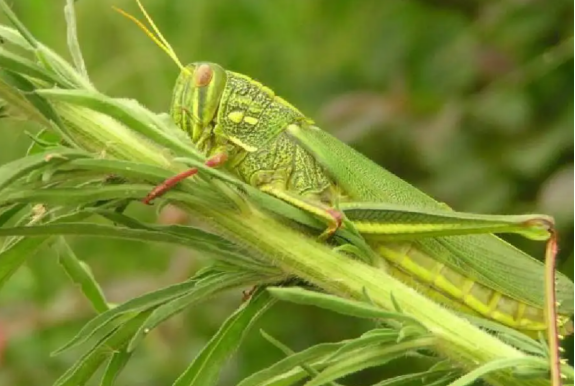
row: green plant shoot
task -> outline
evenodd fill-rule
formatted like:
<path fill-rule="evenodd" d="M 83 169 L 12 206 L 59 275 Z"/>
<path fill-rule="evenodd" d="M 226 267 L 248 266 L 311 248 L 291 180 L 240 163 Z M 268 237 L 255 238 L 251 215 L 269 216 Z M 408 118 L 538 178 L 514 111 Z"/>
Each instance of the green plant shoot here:
<path fill-rule="evenodd" d="M 206 166 L 222 168 L 263 191 L 311 213 L 326 222 L 328 228 L 319 238 L 324 239 L 334 234 L 342 225 L 351 227 L 361 234 L 391 272 L 404 281 L 449 306 L 490 319 L 527 333 L 548 332 L 553 385 L 560 385 L 557 325 L 563 334 L 568 330 L 567 323 L 573 312 L 573 283 L 563 274 L 554 275 L 556 241 L 553 219 L 543 215 L 522 215 L 518 216 L 484 215 L 455 212 L 446 205 L 436 201 L 320 129 L 295 107 L 276 95 L 272 90 L 247 76 L 226 70 L 217 64 L 204 62 L 183 66 L 141 5 L 139 5 L 156 34 L 151 33 L 134 17 L 118 10 L 139 25 L 176 63 L 181 71 L 175 86 L 170 114 L 178 126 L 188 134 L 198 149 L 207 156 Z M 498 238 L 494 233 L 518 233 L 533 240 L 547 240 L 548 276 L 541 262 Z M 169 179 L 154 189 L 143 201 L 149 203 L 183 180 L 197 173 L 199 169 L 194 168 Z"/>

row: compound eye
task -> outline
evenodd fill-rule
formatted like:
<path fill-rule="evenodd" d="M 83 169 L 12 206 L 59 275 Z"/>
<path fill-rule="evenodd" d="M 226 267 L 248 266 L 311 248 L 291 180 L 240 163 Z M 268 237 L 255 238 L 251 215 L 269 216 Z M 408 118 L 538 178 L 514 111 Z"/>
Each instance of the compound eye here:
<path fill-rule="evenodd" d="M 204 87 L 209 85 L 214 75 L 214 71 L 209 64 L 204 63 L 199 65 L 196 69 L 194 73 L 194 83 L 196 87 Z"/>

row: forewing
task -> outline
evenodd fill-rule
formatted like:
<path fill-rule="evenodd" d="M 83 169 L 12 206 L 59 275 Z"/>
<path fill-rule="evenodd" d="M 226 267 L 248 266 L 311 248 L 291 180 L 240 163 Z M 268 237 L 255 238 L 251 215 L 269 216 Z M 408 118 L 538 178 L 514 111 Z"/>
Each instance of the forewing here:
<path fill-rule="evenodd" d="M 414 242 L 420 250 L 433 256 L 453 269 L 483 284 L 515 299 L 539 306 L 544 305 L 544 265 L 539 261 L 493 235 L 484 234 L 480 235 L 455 236 L 420 239 Z M 448 207 L 436 201 L 411 185 L 378 165 L 336 138 L 316 127 L 301 127 L 292 124 L 288 129 L 288 133 L 313 155 L 347 196 L 356 201 L 363 202 L 383 202 L 416 208 L 420 210 L 440 210 L 449 211 Z M 573 283 L 566 277 L 558 272 L 557 281 L 558 298 L 561 302 L 560 309 L 562 313 L 573 313 Z"/>
<path fill-rule="evenodd" d="M 351 199 L 361 202 L 385 202 L 407 206 L 413 206 L 423 209 L 442 209 L 441 204 L 398 177 L 389 172 L 336 138 L 314 126 L 304 126 L 290 125 L 286 131 L 313 155 Z"/>

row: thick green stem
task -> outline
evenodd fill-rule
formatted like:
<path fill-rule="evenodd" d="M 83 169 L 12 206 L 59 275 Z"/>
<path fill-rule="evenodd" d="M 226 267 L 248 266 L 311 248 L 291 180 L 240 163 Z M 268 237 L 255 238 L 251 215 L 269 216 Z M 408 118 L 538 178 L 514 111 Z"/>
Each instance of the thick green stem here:
<path fill-rule="evenodd" d="M 264 217 L 255 215 L 248 220 L 230 217 L 219 219 L 219 224 L 230 231 L 244 242 L 249 242 L 283 270 L 307 281 L 329 293 L 365 301 L 365 292 L 369 293 L 370 299 L 382 308 L 393 310 L 392 295 L 405 313 L 414 317 L 430 330 L 438 339 L 438 350 L 467 370 L 472 369 L 494 360 L 524 358 L 526 355 L 481 330 L 392 277 L 385 272 L 337 253 L 324 246 Z M 487 380 L 492 384 L 504 386 L 520 385 L 524 386 L 549 385 L 549 381 L 518 379 L 509 373 L 501 372 L 488 376 Z"/>

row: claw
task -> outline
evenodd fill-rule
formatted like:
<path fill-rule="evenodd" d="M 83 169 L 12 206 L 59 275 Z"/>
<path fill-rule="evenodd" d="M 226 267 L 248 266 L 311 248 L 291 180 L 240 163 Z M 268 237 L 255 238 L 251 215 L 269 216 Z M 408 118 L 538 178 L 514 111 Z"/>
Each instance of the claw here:
<path fill-rule="evenodd" d="M 342 225 L 343 220 L 343 216 L 342 212 L 332 208 L 326 209 L 326 213 L 333 219 L 333 223 L 331 223 L 327 229 L 319 236 L 319 240 L 324 241 L 330 238 Z"/>

